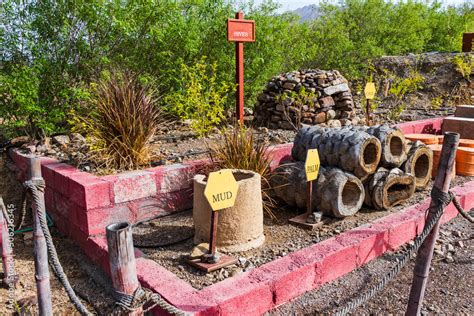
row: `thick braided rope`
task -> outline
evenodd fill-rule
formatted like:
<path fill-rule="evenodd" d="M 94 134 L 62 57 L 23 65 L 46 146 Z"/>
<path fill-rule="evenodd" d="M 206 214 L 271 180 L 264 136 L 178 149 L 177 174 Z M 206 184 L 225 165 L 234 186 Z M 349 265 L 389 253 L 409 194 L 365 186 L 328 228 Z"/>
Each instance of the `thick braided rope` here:
<path fill-rule="evenodd" d="M 20 230 L 24 222 L 26 216 L 27 200 L 27 195 L 28 191 L 27 188 L 24 188 L 22 194 L 22 199 L 21 212 L 17 223 L 14 228 L 15 231 Z"/>
<path fill-rule="evenodd" d="M 455 206 L 457 210 L 461 215 L 462 216 L 471 223 L 474 223 L 474 218 L 469 214 L 463 208 L 460 204 L 456 197 L 450 192 L 453 198 L 453 203 Z M 473 211 L 474 209 L 473 207 L 470 211 Z"/>
<path fill-rule="evenodd" d="M 433 186 L 431 193 L 431 198 L 434 205 L 435 211 L 432 218 L 425 225 L 420 235 L 416 237 L 413 244 L 409 246 L 402 258 L 397 263 L 378 283 L 372 286 L 369 290 L 362 292 L 362 294 L 348 302 L 346 305 L 336 311 L 335 315 L 340 316 L 345 315 L 353 310 L 373 297 L 384 288 L 387 283 L 397 276 L 400 271 L 409 261 L 410 257 L 418 251 L 420 247 L 435 225 L 440 219 L 444 211 L 444 209 L 451 201 L 454 196 L 450 193 L 445 193 Z"/>
<path fill-rule="evenodd" d="M 142 311 L 145 313 L 158 306 L 170 314 L 174 315 L 181 316 L 189 315 L 169 303 L 165 300 L 157 293 L 152 292 L 139 286 L 132 295 L 117 291 L 114 291 L 114 297 L 116 300 L 116 309 L 113 314 L 122 314 L 125 312 L 133 312 L 142 307 L 148 303 L 153 303 Z"/>
<path fill-rule="evenodd" d="M 62 268 L 47 224 L 46 213 L 40 201 L 40 193 L 44 192 L 45 185 L 43 180 L 28 180 L 30 181 L 25 181 L 24 186 L 31 191 L 32 199 L 35 204 L 41 228 L 44 235 L 47 247 L 50 264 L 55 275 L 63 286 L 71 301 L 82 315 L 92 315 L 82 303 L 76 295 L 67 278 Z"/>

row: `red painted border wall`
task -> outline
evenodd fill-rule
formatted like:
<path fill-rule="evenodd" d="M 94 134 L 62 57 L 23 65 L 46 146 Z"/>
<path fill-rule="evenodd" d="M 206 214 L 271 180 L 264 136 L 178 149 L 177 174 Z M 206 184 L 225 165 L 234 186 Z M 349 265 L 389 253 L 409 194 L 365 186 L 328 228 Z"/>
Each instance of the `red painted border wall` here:
<path fill-rule="evenodd" d="M 115 175 L 103 176 L 96 176 L 50 158 L 41 158 L 42 174 L 46 184 L 45 195 L 46 208 L 60 231 L 80 243 L 84 242 L 87 237 L 105 233 L 105 227 L 109 224 L 121 221 L 134 222 L 152 217 L 180 211 L 192 208 L 192 178 L 204 167 L 211 162 L 207 159 L 199 160 L 173 165 L 155 167 L 140 171 L 127 172 Z M 272 159 L 271 167 L 274 168 L 285 160 L 291 159 L 291 143 L 271 147 L 269 152 Z M 27 156 L 11 149 L 10 156 L 16 165 L 19 179 L 24 181 L 27 169 Z"/>
<path fill-rule="evenodd" d="M 140 251 L 136 251 L 138 277 L 142 285 L 153 290 L 177 307 L 196 315 L 259 315 L 300 295 L 307 291 L 315 289 L 361 266 L 389 250 L 393 250 L 412 239 L 422 230 L 425 219 L 425 211 L 431 201 L 426 201 L 306 248 L 302 249 L 252 270 L 200 290 L 195 290 L 192 286 L 152 260 L 142 257 Z M 148 170 L 103 177 L 96 177 L 50 159 L 42 159 L 43 175 L 47 183 L 46 196 L 46 205 L 58 228 L 79 243 L 89 257 L 109 273 L 107 246 L 103 231 L 105 226 L 112 222 L 125 220 L 134 221 L 151 216 L 190 207 L 190 179 L 207 161 L 198 161 L 185 164 L 152 168 Z M 406 133 L 439 133 L 443 118 L 405 123 L 398 125 Z M 474 180 L 453 190 L 464 208 L 468 209 L 474 206 Z M 290 158 L 291 144 L 284 144 L 273 149 L 273 168 Z M 12 151 L 11 155 L 19 170 L 19 177 L 23 179 L 26 169 L 26 161 L 24 156 Z M 441 221 L 446 222 L 457 215 L 455 208 L 449 205 Z M 166 315 L 165 311 L 155 308 L 155 314 Z M 103 235 L 92 236 L 98 233 Z"/>
<path fill-rule="evenodd" d="M 401 129 L 404 134 L 420 133 L 423 134 L 438 134 L 438 135 L 442 134 L 442 124 L 445 117 L 437 117 L 437 118 L 401 123 L 396 125 L 396 126 Z"/>

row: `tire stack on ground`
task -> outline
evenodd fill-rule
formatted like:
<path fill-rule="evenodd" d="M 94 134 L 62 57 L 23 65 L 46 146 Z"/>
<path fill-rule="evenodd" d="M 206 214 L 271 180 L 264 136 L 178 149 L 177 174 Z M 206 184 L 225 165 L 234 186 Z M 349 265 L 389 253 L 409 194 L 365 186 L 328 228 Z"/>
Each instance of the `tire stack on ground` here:
<path fill-rule="evenodd" d="M 296 135 L 292 152 L 295 162 L 280 166 L 276 171 L 272 181 L 275 195 L 291 206 L 304 207 L 306 203 L 306 184 L 304 162 L 308 149 L 318 149 L 321 163 L 320 173 L 317 180 L 313 182 L 313 211 L 319 211 L 326 215 L 341 218 L 355 214 L 362 207 L 363 203 L 378 210 L 387 209 L 405 201 L 413 195 L 416 189 L 423 189 L 428 185 L 431 175 L 433 160 L 433 153 L 427 146 L 420 142 L 407 142 L 402 132 L 398 129 L 382 125 L 371 127 L 349 126 L 341 128 L 324 128 L 316 126 L 303 126 Z"/>

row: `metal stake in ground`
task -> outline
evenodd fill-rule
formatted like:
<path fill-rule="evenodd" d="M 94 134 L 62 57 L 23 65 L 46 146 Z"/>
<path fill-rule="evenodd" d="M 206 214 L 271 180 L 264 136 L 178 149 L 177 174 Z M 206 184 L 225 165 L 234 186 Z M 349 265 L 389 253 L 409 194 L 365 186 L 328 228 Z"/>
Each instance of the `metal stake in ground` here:
<path fill-rule="evenodd" d="M 370 100 L 374 99 L 376 91 L 375 86 L 376 85 L 372 82 L 367 82 L 366 86 L 365 87 L 364 92 L 366 99 L 366 115 L 367 125 L 370 126 L 371 126 L 370 112 L 371 112 L 371 104 Z"/>
<path fill-rule="evenodd" d="M 244 13 L 240 11 L 236 13 L 235 19 L 228 19 L 227 28 L 227 37 L 228 41 L 236 42 L 236 82 L 237 86 L 236 93 L 236 120 L 243 124 L 244 110 L 244 42 L 255 42 L 255 21 L 251 20 L 244 20 Z"/>
<path fill-rule="evenodd" d="M 418 252 L 414 269 L 414 275 L 407 308 L 406 315 L 412 316 L 416 315 L 420 315 L 425 291 L 428 279 L 429 273 L 434 247 L 439 232 L 440 222 L 438 221 L 433 228 L 421 246 Z M 452 176 L 452 171 L 454 167 L 455 158 L 460 136 L 456 133 L 446 132 L 444 138 L 440 159 L 440 163 L 434 185 L 437 189 L 445 193 L 448 193 Z M 432 201 L 426 221 L 429 222 L 436 210 L 436 206 Z"/>
<path fill-rule="evenodd" d="M 124 309 L 121 314 L 128 315 L 142 315 L 142 306 L 136 307 L 130 306 L 132 303 L 130 298 L 140 287 L 137 277 L 135 258 L 133 243 L 131 226 L 127 223 L 117 223 L 106 226 L 106 233 L 108 248 L 111 276 L 114 289 L 117 294 L 116 300 L 118 301 L 118 305 Z"/>
<path fill-rule="evenodd" d="M 234 206 L 238 190 L 238 184 L 233 175 L 232 171 L 228 169 L 225 169 L 220 171 L 210 173 L 208 178 L 206 187 L 204 191 L 204 195 L 208 201 L 211 208 L 211 222 L 210 227 L 209 250 L 208 254 L 204 254 L 201 258 L 187 260 L 189 264 L 207 272 L 210 272 L 235 263 L 238 261 L 230 256 L 219 254 L 217 250 L 218 216 L 218 211 L 225 211 L 225 209 Z"/>
<path fill-rule="evenodd" d="M 39 310 L 39 315 L 52 315 L 52 302 L 51 295 L 50 278 L 48 264 L 48 256 L 46 243 L 44 234 L 41 227 L 39 212 L 45 209 L 44 195 L 41 194 L 38 199 L 37 203 L 32 203 L 32 207 L 34 220 L 33 225 L 34 251 L 35 260 L 36 282 Z M 36 157 L 28 157 L 29 171 L 28 180 L 32 182 L 43 182 L 41 175 L 41 170 L 40 159 Z"/>
<path fill-rule="evenodd" d="M 305 164 L 305 169 L 307 184 L 306 195 L 307 193 L 306 208 L 306 212 L 303 214 L 290 219 L 289 222 L 294 225 L 303 227 L 304 228 L 312 229 L 323 224 L 323 222 L 314 218 L 310 221 L 309 219 L 314 216 L 312 209 L 312 197 L 313 193 L 312 191 L 313 181 L 317 179 L 319 171 L 320 163 L 319 155 L 317 149 L 308 149 Z"/>
<path fill-rule="evenodd" d="M 211 224 L 210 233 L 209 252 L 210 256 L 211 255 L 213 261 L 217 256 L 216 252 L 217 236 L 218 215 L 218 211 L 214 211 L 212 212 L 211 213 Z"/>

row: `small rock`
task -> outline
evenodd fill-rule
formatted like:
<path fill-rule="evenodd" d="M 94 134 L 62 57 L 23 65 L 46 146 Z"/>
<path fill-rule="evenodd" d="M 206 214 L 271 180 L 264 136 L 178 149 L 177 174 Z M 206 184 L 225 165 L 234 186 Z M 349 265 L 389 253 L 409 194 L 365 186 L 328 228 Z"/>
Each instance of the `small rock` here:
<path fill-rule="evenodd" d="M 237 269 L 233 269 L 230 273 L 230 276 L 233 277 L 234 277 L 242 273 L 243 271 L 242 269 L 238 268 Z"/>
<path fill-rule="evenodd" d="M 307 217 L 306 222 L 310 224 L 314 224 L 319 223 L 322 219 L 323 214 L 320 212 L 313 212 Z"/>
<path fill-rule="evenodd" d="M 330 120 L 334 119 L 336 116 L 336 112 L 334 110 L 330 110 L 326 112 L 327 119 Z"/>
<path fill-rule="evenodd" d="M 208 253 L 209 249 L 209 244 L 207 243 L 202 243 L 193 248 L 192 252 L 189 258 L 191 259 L 195 259 L 199 258 L 203 255 Z"/>
<path fill-rule="evenodd" d="M 33 232 L 25 232 L 23 235 L 23 239 L 24 243 L 26 246 L 30 246 L 33 245 Z"/>
<path fill-rule="evenodd" d="M 37 147 L 34 145 L 28 145 L 26 147 L 25 145 L 25 149 L 29 152 L 27 153 L 35 153 L 37 151 Z"/>
<path fill-rule="evenodd" d="M 29 143 L 31 139 L 27 136 L 22 136 L 14 138 L 9 142 L 15 147 L 19 147 L 23 145 L 24 144 Z"/>
<path fill-rule="evenodd" d="M 334 128 L 340 128 L 342 125 L 340 121 L 338 120 L 330 120 L 327 122 L 329 127 Z"/>
<path fill-rule="evenodd" d="M 448 263 L 453 263 L 454 261 L 454 259 L 451 254 L 449 254 L 445 257 L 445 261 Z"/>
<path fill-rule="evenodd" d="M 454 250 L 455 250 L 453 245 L 452 244 L 448 244 L 447 246 L 447 250 L 450 252 L 454 252 Z"/>
<path fill-rule="evenodd" d="M 72 142 L 77 143 L 85 143 L 86 141 L 86 140 L 81 134 L 77 133 L 71 133 L 69 137 Z"/>
<path fill-rule="evenodd" d="M 70 139 L 69 136 L 65 135 L 60 135 L 52 137 L 52 140 L 53 144 L 57 144 L 61 146 L 66 146 L 70 143 Z"/>
<path fill-rule="evenodd" d="M 464 245 L 463 241 L 458 241 L 456 242 L 456 246 L 457 246 L 461 248 L 465 247 L 464 246 Z"/>

